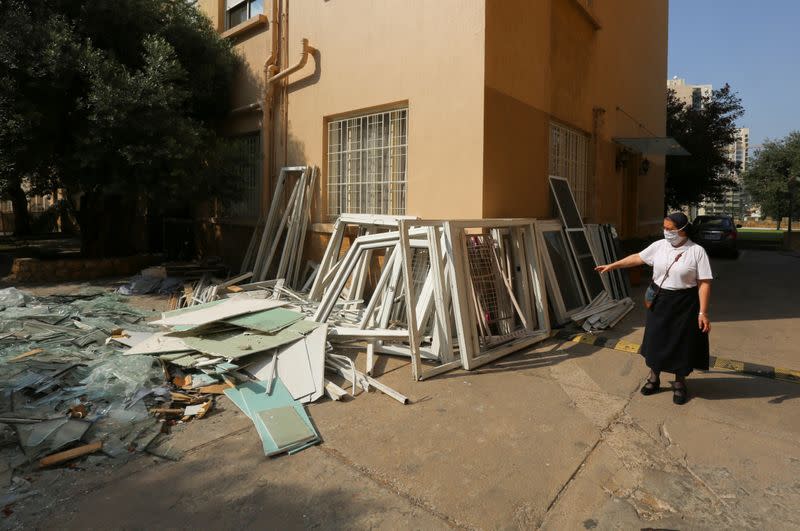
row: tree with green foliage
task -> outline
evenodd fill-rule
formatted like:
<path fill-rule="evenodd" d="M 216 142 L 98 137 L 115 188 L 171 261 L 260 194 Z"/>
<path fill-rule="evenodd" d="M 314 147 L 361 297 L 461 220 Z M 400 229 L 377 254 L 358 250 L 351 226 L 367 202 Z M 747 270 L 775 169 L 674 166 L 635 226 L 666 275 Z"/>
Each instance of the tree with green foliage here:
<path fill-rule="evenodd" d="M 792 218 L 797 219 L 800 204 L 800 131 L 796 131 L 779 140 L 767 140 L 755 153 L 749 169 L 744 176 L 745 187 L 755 202 L 760 205 L 763 214 L 776 220 L 778 230 L 783 217 L 789 217 L 789 230 L 791 230 Z"/>
<path fill-rule="evenodd" d="M 208 19 L 185 0 L 5 0 L 0 5 L 0 192 L 9 196 L 26 181 L 31 193 L 63 189 L 73 206 L 81 232 L 83 253 L 93 256 L 129 253 L 141 227 L 142 212 L 152 216 L 213 197 L 236 194 L 235 178 L 243 163 L 243 153 L 236 143 L 217 133 L 229 111 L 231 83 L 239 61 L 229 42 L 220 38 Z"/>
<path fill-rule="evenodd" d="M 687 156 L 668 156 L 666 162 L 665 205 L 666 209 L 676 209 L 686 205 L 696 206 L 704 201 L 721 201 L 724 193 L 738 186 L 733 177 L 740 164 L 728 158 L 727 149 L 736 139 L 737 127 L 736 122 L 744 113 L 741 100 L 728 84 L 721 88 L 713 91 L 710 97 L 704 97 L 698 106 L 680 101 L 673 90 L 668 90 L 667 113 L 667 135 L 678 141 L 691 155 Z"/>

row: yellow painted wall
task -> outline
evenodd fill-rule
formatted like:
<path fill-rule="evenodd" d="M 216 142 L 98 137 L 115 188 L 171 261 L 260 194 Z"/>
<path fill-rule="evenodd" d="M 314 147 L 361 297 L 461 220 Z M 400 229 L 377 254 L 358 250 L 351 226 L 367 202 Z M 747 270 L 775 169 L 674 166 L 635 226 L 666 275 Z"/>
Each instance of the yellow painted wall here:
<path fill-rule="evenodd" d="M 594 14 L 602 27 L 597 30 L 575 0 L 336 0 L 287 2 L 288 43 L 282 66 L 295 64 L 301 56 L 301 38 L 306 38 L 319 51 L 301 72 L 292 75 L 287 89 L 277 91 L 274 123 L 275 159 L 269 162 L 273 176 L 282 165 L 312 164 L 323 170 L 313 221 L 325 221 L 325 119 L 403 102 L 408 104 L 408 214 L 434 218 L 530 216 L 550 217 L 551 207 L 548 181 L 549 121 L 558 121 L 591 136 L 590 209 L 585 214 L 590 221 L 616 223 L 626 237 L 649 232 L 660 222 L 663 199 L 663 158 L 649 157 L 653 165 L 646 177 L 631 169 L 615 169 L 618 147 L 612 137 L 649 135 L 635 122 L 640 121 L 656 136 L 664 135 L 668 0 L 622 0 L 595 2 Z M 234 107 L 253 103 L 263 91 L 263 65 L 270 51 L 271 26 L 262 26 L 233 40 L 246 65 L 240 74 Z M 260 112 L 233 117 L 228 133 L 255 131 L 260 127 Z M 222 0 L 200 0 L 201 6 L 221 28 Z M 622 115 L 617 106 L 634 116 L 635 121 Z M 283 115 L 288 105 L 288 129 Z"/>
<path fill-rule="evenodd" d="M 551 82 L 550 53 L 550 1 L 535 2 L 488 0 L 486 4 L 485 108 L 484 123 L 484 201 L 482 215 L 486 217 L 513 217 L 546 216 L 549 211 L 547 180 L 549 89 Z"/>
<path fill-rule="evenodd" d="M 482 214 L 484 4 L 482 0 L 388 0 L 367 2 L 338 0 L 327 2 L 291 2 L 289 14 L 289 63 L 294 64 L 300 56 L 302 37 L 319 49 L 318 64 L 309 63 L 303 71 L 292 76 L 289 91 L 289 164 L 306 163 L 324 167 L 323 117 L 404 101 L 408 101 L 408 186 L 407 213 L 423 217 L 478 217 Z"/>
<path fill-rule="evenodd" d="M 625 171 L 614 167 L 619 147 L 611 141 L 613 137 L 665 135 L 665 92 L 663 88 L 667 65 L 667 0 L 596 2 L 593 14 L 602 27 L 597 30 L 575 0 L 539 0 L 535 2 L 499 0 L 487 0 L 486 12 L 484 193 L 483 212 L 484 217 L 511 216 L 550 217 L 552 210 L 548 184 L 549 121 L 557 121 L 591 136 L 590 207 L 584 215 L 589 221 L 615 223 L 627 237 L 651 232 L 654 223 L 659 223 L 663 204 L 663 157 L 647 156 L 652 164 L 647 176 L 629 177 L 635 193 L 628 202 L 623 201 Z M 624 210 L 635 213 L 630 226 L 623 226 Z M 635 122 L 616 110 L 619 106 L 635 117 Z M 640 128 L 636 122 L 642 122 L 649 131 Z M 630 164 L 638 164 L 639 158 L 633 157 Z"/>

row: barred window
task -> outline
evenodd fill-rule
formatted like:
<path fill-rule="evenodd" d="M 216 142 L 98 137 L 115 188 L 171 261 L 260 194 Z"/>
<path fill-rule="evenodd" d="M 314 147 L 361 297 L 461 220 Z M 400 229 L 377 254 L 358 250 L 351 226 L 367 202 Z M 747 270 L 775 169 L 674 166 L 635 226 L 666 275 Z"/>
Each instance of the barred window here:
<path fill-rule="evenodd" d="M 589 142 L 588 136 L 578 131 L 559 124 L 551 123 L 550 128 L 550 143 L 549 174 L 567 179 L 573 192 L 577 205 L 583 217 L 588 214 L 588 206 Z"/>
<path fill-rule="evenodd" d="M 261 138 L 259 131 L 237 137 L 242 142 L 246 155 L 246 160 L 238 170 L 242 189 L 240 199 L 227 205 L 224 210 L 226 217 L 235 218 L 256 218 L 260 215 L 262 190 L 262 161 Z"/>
<path fill-rule="evenodd" d="M 332 219 L 343 213 L 404 215 L 406 208 L 407 172 L 407 108 L 332 121 L 328 123 L 327 181 L 328 185 L 328 214 Z"/>

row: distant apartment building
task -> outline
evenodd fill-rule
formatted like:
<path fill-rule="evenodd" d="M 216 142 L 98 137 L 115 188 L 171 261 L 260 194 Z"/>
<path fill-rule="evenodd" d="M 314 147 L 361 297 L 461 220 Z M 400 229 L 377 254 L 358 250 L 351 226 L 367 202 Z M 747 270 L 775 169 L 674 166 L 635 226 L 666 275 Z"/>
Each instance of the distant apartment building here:
<path fill-rule="evenodd" d="M 667 88 L 673 90 L 679 100 L 696 108 L 702 107 L 703 100 L 711 96 L 713 89 L 712 85 L 708 84 L 701 84 L 697 85 L 687 84 L 685 79 L 676 77 L 667 80 Z"/>
<path fill-rule="evenodd" d="M 733 178 L 740 185 L 739 189 L 727 191 L 720 202 L 705 202 L 698 209 L 698 214 L 715 215 L 730 215 L 737 219 L 744 219 L 748 214 L 750 199 L 743 187 L 742 175 L 746 171 L 749 161 L 749 128 L 739 128 L 737 132 L 736 140 L 727 147 L 727 155 L 730 160 L 739 163 L 739 167 L 733 174 Z"/>
<path fill-rule="evenodd" d="M 738 219 L 742 219 L 747 216 L 750 200 L 748 195 L 743 188 L 742 175 L 746 170 L 749 160 L 749 144 L 750 132 L 749 128 L 738 128 L 736 136 L 736 140 L 726 148 L 728 159 L 739 163 L 739 168 L 734 172 L 733 177 L 740 185 L 739 189 L 727 191 L 720 202 L 705 202 L 698 206 L 689 208 L 691 216 L 702 215 L 730 215 Z M 673 90 L 679 100 L 697 109 L 702 107 L 704 99 L 710 97 L 713 91 L 713 86 L 709 84 L 687 84 L 685 79 L 676 77 L 667 80 L 667 88 Z"/>

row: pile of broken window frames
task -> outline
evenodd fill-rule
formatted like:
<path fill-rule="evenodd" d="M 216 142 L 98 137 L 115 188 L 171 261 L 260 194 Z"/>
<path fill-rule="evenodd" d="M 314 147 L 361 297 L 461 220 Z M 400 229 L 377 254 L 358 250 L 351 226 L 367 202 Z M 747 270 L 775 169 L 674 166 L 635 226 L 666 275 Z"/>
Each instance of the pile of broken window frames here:
<path fill-rule="evenodd" d="M 223 394 L 252 421 L 266 455 L 297 452 L 321 440 L 304 406 L 325 396 L 335 400 L 372 390 L 405 405 L 409 399 L 374 375 L 376 355 L 398 356 L 409 360 L 409 376 L 417 382 L 454 369 L 471 370 L 550 338 L 552 326 L 572 322 L 591 330 L 613 327 L 632 307 L 624 277 L 601 278 L 594 265 L 612 260 L 617 240 L 609 226 L 585 227 L 566 183 L 553 185 L 562 220 L 527 219 L 422 220 L 411 217 L 343 214 L 336 221 L 321 263 L 301 262 L 304 236 L 309 220 L 308 198 L 317 171 L 302 167 L 281 172 L 286 201 L 277 200 L 254 232 L 246 262 L 253 269 L 223 282 L 209 282 L 190 296 L 183 307 L 163 313 L 157 321 L 143 322 L 148 315 L 125 305 L 117 295 L 88 291 L 67 297 L 32 298 L 14 290 L 3 295 L 1 318 L 3 421 L 19 444 L 6 448 L 9 467 L 63 462 L 58 452 L 101 452 L 111 457 L 141 450 L 172 458 L 176 455 L 163 433 L 170 424 L 206 416 Z"/>

